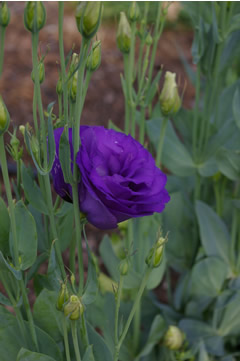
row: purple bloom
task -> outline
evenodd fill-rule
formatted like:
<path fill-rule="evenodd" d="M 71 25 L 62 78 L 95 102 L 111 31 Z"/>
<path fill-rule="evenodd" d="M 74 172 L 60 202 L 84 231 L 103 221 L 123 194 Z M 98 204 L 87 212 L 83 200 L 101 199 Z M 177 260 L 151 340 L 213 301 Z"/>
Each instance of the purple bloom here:
<path fill-rule="evenodd" d="M 165 187 L 167 179 L 166 175 L 156 167 L 154 160 L 150 153 L 139 143 L 129 135 L 128 136 L 122 133 L 96 126 L 91 127 L 85 126 L 81 126 L 80 134 L 81 138 L 81 146 L 76 158 L 77 164 L 81 173 L 81 180 L 79 186 L 79 199 L 81 211 L 85 213 L 89 222 L 101 229 L 109 229 L 117 227 L 117 223 L 131 218 L 151 215 L 155 212 L 163 212 L 166 203 L 169 202 L 170 198 Z M 55 190 L 64 200 L 72 201 L 72 190 L 70 184 L 65 183 L 59 159 L 59 143 L 63 128 L 60 128 L 54 131 L 54 135 L 56 144 L 56 155 L 52 170 L 53 182 Z M 69 136 L 72 156 L 72 129 L 69 129 Z"/>

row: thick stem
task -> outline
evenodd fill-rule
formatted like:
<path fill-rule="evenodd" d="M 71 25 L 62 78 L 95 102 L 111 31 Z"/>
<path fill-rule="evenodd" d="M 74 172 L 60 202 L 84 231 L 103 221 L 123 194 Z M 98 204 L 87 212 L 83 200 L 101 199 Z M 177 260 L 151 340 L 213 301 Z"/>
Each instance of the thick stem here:
<path fill-rule="evenodd" d="M 157 149 L 156 164 L 160 169 L 162 157 L 162 152 L 164 141 L 166 130 L 167 125 L 168 121 L 168 117 L 164 117 L 162 120 L 161 128 L 160 132 L 160 136 Z"/>
<path fill-rule="evenodd" d="M 141 318 L 141 298 L 138 303 L 134 317 L 133 324 L 133 330 L 134 328 L 133 337 L 133 348 L 135 353 L 137 353 L 139 345 L 140 336 Z"/>
<path fill-rule="evenodd" d="M 81 357 L 78 343 L 77 328 L 77 321 L 71 321 L 71 327 L 73 340 L 74 348 L 76 359 L 76 361 L 81 361 Z"/>
<path fill-rule="evenodd" d="M 64 342 L 66 358 L 66 361 L 71 361 L 70 353 L 69 348 L 68 334 L 67 327 L 66 319 L 63 313 L 62 315 L 62 320 L 63 332 Z"/>

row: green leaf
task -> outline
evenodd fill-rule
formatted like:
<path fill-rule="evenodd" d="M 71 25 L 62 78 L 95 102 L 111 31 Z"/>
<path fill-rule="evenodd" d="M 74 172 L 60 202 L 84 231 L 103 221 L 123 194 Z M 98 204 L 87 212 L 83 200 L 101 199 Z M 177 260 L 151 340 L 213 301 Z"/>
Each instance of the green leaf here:
<path fill-rule="evenodd" d="M 232 151 L 225 148 L 222 148 L 218 151 L 217 156 L 217 160 L 219 171 L 225 175 L 228 179 L 234 180 L 234 181 L 239 179 L 240 177 L 240 157 L 237 151 Z"/>
<path fill-rule="evenodd" d="M 240 29 L 240 14 L 236 14 L 231 20 L 231 23 L 229 28 L 228 33 L 231 33 L 232 32 Z"/>
<path fill-rule="evenodd" d="M 47 355 L 34 352 L 28 350 L 22 347 L 17 356 L 17 360 L 15 361 L 57 361 L 51 357 L 47 356 Z"/>
<path fill-rule="evenodd" d="M 218 356 L 224 356 L 224 351 L 223 338 L 219 335 L 217 331 L 205 323 L 196 320 L 188 319 L 182 319 L 179 324 L 179 327 L 187 334 L 187 339 L 191 345 L 196 345 L 200 342 L 203 341 L 206 347 L 206 349 L 210 354 Z"/>
<path fill-rule="evenodd" d="M 40 212 L 44 214 L 48 215 L 48 210 L 42 193 L 40 188 L 38 187 L 36 183 L 32 178 L 24 164 L 22 162 L 22 179 L 24 191 L 26 197 L 33 207 L 37 209 Z"/>
<path fill-rule="evenodd" d="M 9 255 L 9 240 L 10 224 L 10 220 L 7 208 L 2 198 L 0 198 L 0 252 L 1 250 L 4 255 Z"/>
<path fill-rule="evenodd" d="M 61 165 L 62 173 L 63 171 L 64 181 L 67 183 L 72 183 L 73 176 L 71 170 L 71 154 L 69 141 L 68 137 L 69 133 L 68 127 L 66 125 L 62 133 L 59 144 L 59 158 Z"/>
<path fill-rule="evenodd" d="M 212 157 L 206 160 L 206 161 L 202 163 L 197 165 L 198 166 L 198 170 L 199 174 L 203 177 L 208 177 L 213 176 L 216 172 L 217 174 L 218 169 L 217 162 L 215 158 L 216 157 Z"/>
<path fill-rule="evenodd" d="M 155 289 L 160 283 L 161 282 L 165 272 L 166 266 L 166 260 L 165 251 L 161 262 L 161 263 L 159 267 L 153 269 L 151 273 L 146 287 L 148 290 Z"/>
<path fill-rule="evenodd" d="M 163 150 L 163 164 L 174 174 L 181 176 L 187 176 L 195 174 L 195 166 L 191 157 L 188 151 L 184 145 L 177 136 L 175 131 L 170 121 L 169 121 L 167 126 L 166 133 L 164 141 Z M 154 143 L 156 150 L 159 140 L 162 118 L 156 118 L 146 122 L 146 127 L 150 140 Z"/>
<path fill-rule="evenodd" d="M 59 242 L 61 249 L 62 252 L 66 250 L 69 246 L 71 243 L 74 236 L 74 209 L 72 204 L 65 202 L 64 202 L 62 207 L 57 215 L 56 223 L 58 232 L 58 240 L 55 242 Z M 64 212 L 60 211 L 64 209 Z M 62 216 L 60 216 L 61 214 L 62 213 Z"/>
<path fill-rule="evenodd" d="M 238 87 L 235 91 L 233 99 L 233 102 L 232 107 L 234 119 L 238 128 L 240 129 L 240 94 L 239 89 Z M 240 18 L 240 13 L 239 16 Z"/>
<path fill-rule="evenodd" d="M 152 350 L 156 344 L 158 344 L 161 339 L 163 335 L 166 330 L 166 324 L 162 316 L 158 315 L 156 315 L 152 323 L 151 327 L 146 344 L 145 345 L 138 356 L 141 357 L 147 356 Z"/>
<path fill-rule="evenodd" d="M 89 323 L 87 323 L 87 327 L 89 339 L 89 343 L 93 345 L 94 345 L 93 350 L 94 357 L 95 361 L 113 361 L 113 359 L 108 347 L 107 346 L 104 340 L 94 329 Z"/>
<path fill-rule="evenodd" d="M 151 84 L 147 92 L 145 100 L 145 104 L 147 105 L 151 103 L 158 89 L 158 85 L 161 77 L 162 71 L 163 70 L 159 70 L 157 74 Z"/>
<path fill-rule="evenodd" d="M 54 291 L 50 291 L 45 288 L 39 295 L 35 301 L 33 313 L 34 319 L 37 325 L 51 336 L 54 340 L 58 342 L 62 339 L 62 320 L 61 322 L 62 313 L 56 309 L 56 306 L 58 294 Z"/>
<path fill-rule="evenodd" d="M 14 210 L 15 214 L 16 224 L 16 231 L 18 239 L 18 249 L 20 258 L 20 266 L 22 270 L 25 270 L 32 266 L 37 256 L 37 236 L 36 225 L 33 217 L 27 209 L 22 201 L 19 201 L 16 205 Z M 10 236 L 10 244 L 13 244 L 12 233 L 11 231 Z"/>
<path fill-rule="evenodd" d="M 0 252 L 0 268 L 1 272 L 5 271 L 6 272 L 11 272 L 13 275 L 17 280 L 21 280 L 22 278 L 22 274 L 20 270 L 17 270 L 10 265 L 4 257 L 1 251 Z"/>
<path fill-rule="evenodd" d="M 118 132 L 124 133 L 124 131 L 118 127 L 110 120 L 108 122 L 108 129 L 112 129 Z"/>
<path fill-rule="evenodd" d="M 240 292 L 238 291 L 230 298 L 224 306 L 223 310 L 224 310 L 220 325 L 218 329 L 219 334 L 224 337 L 227 336 L 238 336 L 240 331 Z"/>
<path fill-rule="evenodd" d="M 93 346 L 91 345 L 89 346 L 88 346 L 83 358 L 83 361 L 95 361 L 93 353 Z"/>
<path fill-rule="evenodd" d="M 82 299 L 83 304 L 88 305 L 94 302 L 96 298 L 98 291 L 98 282 L 96 264 L 95 264 L 93 256 L 88 244 L 87 240 L 86 239 L 86 243 L 88 255 L 88 273 L 87 280 Z"/>
<path fill-rule="evenodd" d="M 220 293 L 224 283 L 228 275 L 228 266 L 221 259 L 214 257 L 209 257 L 202 260 L 193 266 L 190 289 L 191 294 L 196 298 L 200 297 L 207 298 L 216 297 Z"/>
<path fill-rule="evenodd" d="M 12 304 L 9 299 L 0 292 L 0 304 L 2 304 L 8 306 L 12 306 Z"/>
<path fill-rule="evenodd" d="M 220 258 L 227 264 L 229 264 L 229 258 L 230 236 L 226 226 L 217 214 L 207 205 L 201 201 L 197 201 L 196 206 L 196 212 L 200 230 L 201 241 L 205 251 L 208 256 L 215 256 Z"/>

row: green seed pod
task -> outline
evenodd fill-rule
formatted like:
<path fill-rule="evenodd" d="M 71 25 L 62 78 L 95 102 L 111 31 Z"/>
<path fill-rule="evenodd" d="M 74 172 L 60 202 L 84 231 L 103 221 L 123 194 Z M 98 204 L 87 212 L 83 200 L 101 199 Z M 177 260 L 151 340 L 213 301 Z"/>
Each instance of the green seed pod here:
<path fill-rule="evenodd" d="M 0 26 L 5 27 L 7 27 L 10 21 L 10 11 L 5 1 L 3 2 L 2 3 L 0 7 Z"/>
<path fill-rule="evenodd" d="M 89 2 L 84 2 L 79 5 L 76 12 L 76 21 L 79 32 L 87 39 L 91 39 L 96 33 L 98 29 L 100 23 L 101 13 L 101 2 L 98 2 L 93 1 Z"/>
<path fill-rule="evenodd" d="M 7 131 L 10 121 L 10 119 L 8 111 L 4 102 L 1 96 L 0 97 L 0 135 Z"/>
<path fill-rule="evenodd" d="M 84 311 L 84 307 L 77 295 L 71 295 L 69 301 L 65 306 L 64 309 L 64 315 L 70 319 L 72 320 L 76 320 L 80 318 L 82 315 Z"/>
<path fill-rule="evenodd" d="M 92 72 L 96 71 L 99 67 L 101 62 L 101 42 L 100 40 L 94 42 L 90 53 L 88 56 L 86 66 L 87 69 Z"/>
<path fill-rule="evenodd" d="M 183 333 L 178 327 L 171 325 L 168 329 L 164 337 L 164 345 L 171 350 L 178 350 L 182 347 L 184 340 L 184 335 Z"/>
<path fill-rule="evenodd" d="M 179 109 L 181 106 L 181 100 L 178 93 L 178 90 L 175 78 L 176 78 L 176 74 L 171 72 L 167 71 L 165 75 L 165 78 L 163 88 L 160 95 L 159 99 L 162 113 L 166 116 L 177 113 Z"/>
<path fill-rule="evenodd" d="M 41 30 L 45 24 L 46 20 L 46 11 L 42 1 L 28 1 L 25 7 L 24 12 L 24 24 L 27 30 L 28 30 L 33 33 L 37 32 Z M 35 18 L 35 13 L 36 15 L 36 21 Z"/>
<path fill-rule="evenodd" d="M 39 79 L 39 83 L 42 84 L 45 78 L 45 70 L 44 63 L 41 61 L 38 65 Z M 33 82 L 35 83 L 34 71 L 32 71 L 31 76 Z"/>
<path fill-rule="evenodd" d="M 63 307 L 65 303 L 69 300 L 69 294 L 66 284 L 63 283 L 61 286 L 61 289 L 60 289 L 58 297 L 56 306 L 59 311 L 63 310 Z"/>
<path fill-rule="evenodd" d="M 122 260 L 119 265 L 119 269 L 120 273 L 122 276 L 126 276 L 128 274 L 129 270 L 129 262 L 127 258 L 126 258 Z"/>
<path fill-rule="evenodd" d="M 140 15 L 140 10 L 138 5 L 136 1 L 132 1 L 129 10 L 129 18 L 131 22 L 135 22 L 139 19 Z"/>
<path fill-rule="evenodd" d="M 120 15 L 120 19 L 117 34 L 117 45 L 119 49 L 122 53 L 129 53 L 130 49 L 131 37 L 131 28 L 129 24 L 126 16 L 124 12 L 121 12 Z"/>

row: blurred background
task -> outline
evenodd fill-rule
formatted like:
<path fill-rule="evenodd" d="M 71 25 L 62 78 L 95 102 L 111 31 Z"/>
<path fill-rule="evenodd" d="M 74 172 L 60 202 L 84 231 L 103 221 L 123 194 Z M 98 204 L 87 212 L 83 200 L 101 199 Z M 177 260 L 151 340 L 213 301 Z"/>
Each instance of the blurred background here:
<path fill-rule="evenodd" d="M 130 2 L 111 2 L 104 2 L 103 18 L 97 36 L 102 42 L 102 62 L 100 67 L 94 74 L 90 84 L 81 121 L 82 124 L 107 126 L 110 118 L 118 127 L 122 128 L 124 115 L 124 105 L 120 79 L 120 74 L 123 70 L 123 58 L 116 44 L 116 35 L 120 11 L 128 11 Z M 31 78 L 32 65 L 31 54 L 31 34 L 24 28 L 23 17 L 25 2 L 8 2 L 11 13 L 11 20 L 6 32 L 4 66 L 3 73 L 0 83 L 0 92 L 8 108 L 13 124 L 17 126 L 27 122 L 32 123 L 32 110 L 33 84 Z M 177 73 L 177 77 L 181 93 L 184 88 L 184 107 L 191 107 L 194 96 L 194 90 L 185 72 L 180 56 L 181 51 L 191 64 L 191 46 L 193 38 L 193 34 L 190 21 L 180 2 L 172 2 L 169 8 L 167 21 L 164 32 L 159 43 L 155 65 L 155 73 L 163 66 L 164 71 L 169 70 Z M 44 82 L 41 86 L 44 106 L 53 101 L 57 101 L 56 88 L 60 67 L 59 62 L 58 31 L 58 2 L 45 1 L 47 16 L 47 23 L 40 32 L 39 56 L 47 54 L 44 61 L 46 74 Z M 73 48 L 76 53 L 80 50 L 81 37 L 77 29 L 74 16 L 77 2 L 65 2 L 64 33 L 65 55 Z M 150 2 L 149 17 L 149 29 L 153 27 L 158 2 Z M 140 10 L 144 8 L 144 2 L 139 2 Z M 57 102 L 54 110 L 57 115 L 58 109 Z"/>

